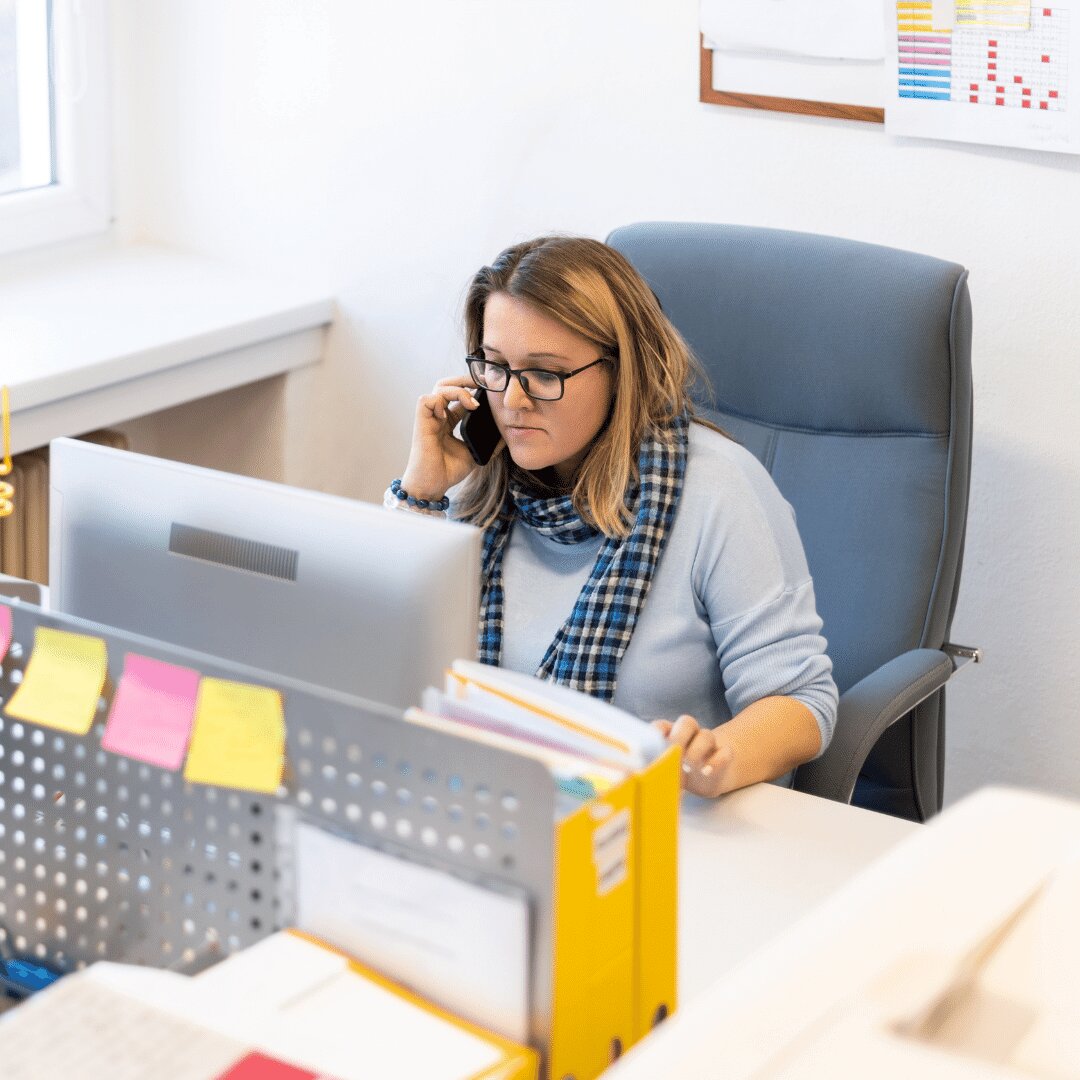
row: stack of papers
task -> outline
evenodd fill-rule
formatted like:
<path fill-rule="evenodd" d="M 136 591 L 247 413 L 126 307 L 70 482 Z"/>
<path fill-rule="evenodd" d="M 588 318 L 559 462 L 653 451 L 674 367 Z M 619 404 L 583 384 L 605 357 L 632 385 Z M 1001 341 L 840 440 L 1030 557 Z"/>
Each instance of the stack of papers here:
<path fill-rule="evenodd" d="M 429 689 L 423 697 L 423 707 L 406 712 L 407 721 L 520 754 L 547 764 L 563 797 L 556 805 L 562 813 L 573 811 L 581 802 L 604 792 L 657 759 L 667 747 L 658 730 L 618 708 L 574 690 L 530 676 L 460 659 L 447 672 L 443 690 Z"/>

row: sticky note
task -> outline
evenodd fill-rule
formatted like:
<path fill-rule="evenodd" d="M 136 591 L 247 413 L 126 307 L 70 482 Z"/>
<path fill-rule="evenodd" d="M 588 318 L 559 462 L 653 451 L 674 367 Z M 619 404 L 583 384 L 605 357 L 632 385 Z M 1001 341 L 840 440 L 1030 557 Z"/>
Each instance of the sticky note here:
<path fill-rule="evenodd" d="M 114 697 L 102 743 L 106 750 L 167 769 L 178 770 L 183 762 L 193 721 L 200 676 L 197 671 L 130 653 L 125 659 L 124 670 Z"/>
<path fill-rule="evenodd" d="M 199 688 L 194 725 L 184 776 L 189 781 L 269 793 L 276 791 L 282 777 L 285 734 L 284 709 L 281 695 L 277 690 L 212 678 L 202 678 Z"/>
<path fill-rule="evenodd" d="M 36 629 L 33 651 L 24 671 L 22 680 L 5 709 L 9 716 L 80 735 L 85 734 L 92 725 L 107 674 L 107 654 L 105 642 L 95 637 L 40 626 Z"/>
<path fill-rule="evenodd" d="M 238 1062 L 226 1073 L 221 1075 L 217 1080 L 319 1080 L 316 1074 L 270 1058 L 261 1053 L 251 1052 Z"/>
<path fill-rule="evenodd" d="M 13 634 L 13 620 L 11 608 L 5 605 L 0 605 L 0 662 L 5 658 L 10 647 Z"/>

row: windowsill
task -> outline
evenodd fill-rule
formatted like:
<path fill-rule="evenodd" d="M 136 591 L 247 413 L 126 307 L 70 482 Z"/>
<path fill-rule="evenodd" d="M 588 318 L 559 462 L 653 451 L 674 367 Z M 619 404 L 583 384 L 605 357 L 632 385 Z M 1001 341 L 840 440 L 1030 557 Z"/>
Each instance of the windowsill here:
<path fill-rule="evenodd" d="M 125 421 L 317 362 L 321 358 L 325 328 L 333 318 L 333 301 L 323 293 L 298 283 L 241 269 L 205 257 L 154 245 L 102 247 L 0 271 L 0 381 L 10 388 L 12 453 L 44 445 L 51 439 Z"/>

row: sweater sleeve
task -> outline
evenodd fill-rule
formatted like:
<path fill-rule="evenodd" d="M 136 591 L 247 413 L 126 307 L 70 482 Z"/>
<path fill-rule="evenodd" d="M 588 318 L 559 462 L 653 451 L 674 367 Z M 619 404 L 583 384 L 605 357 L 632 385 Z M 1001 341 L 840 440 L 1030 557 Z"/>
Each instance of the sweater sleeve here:
<path fill-rule="evenodd" d="M 820 732 L 822 753 L 831 740 L 835 724 L 838 694 L 831 675 L 831 663 L 824 651 L 826 643 L 820 632 L 822 624 L 815 608 L 812 582 L 808 581 L 785 588 L 774 599 L 719 623 L 711 623 L 729 707 L 733 716 L 759 699 L 770 696 L 791 697 L 805 704 L 815 716 Z"/>
<path fill-rule="evenodd" d="M 792 511 L 762 467 L 728 478 L 719 496 L 711 499 L 709 527 L 703 535 L 695 575 L 699 598 L 705 609 L 714 640 L 728 706 L 733 716 L 762 697 L 787 696 L 804 703 L 818 720 L 822 753 L 830 742 L 835 724 L 838 695 L 815 601 L 813 585 Z"/>

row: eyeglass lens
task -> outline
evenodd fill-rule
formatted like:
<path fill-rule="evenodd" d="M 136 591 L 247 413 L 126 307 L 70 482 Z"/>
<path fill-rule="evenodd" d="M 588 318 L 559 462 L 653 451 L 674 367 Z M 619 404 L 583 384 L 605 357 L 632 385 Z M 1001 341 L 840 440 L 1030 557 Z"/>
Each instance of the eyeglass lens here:
<path fill-rule="evenodd" d="M 563 380 L 559 374 L 541 369 L 527 369 L 513 372 L 509 367 L 479 358 L 469 358 L 469 368 L 475 382 L 483 388 L 495 392 L 501 392 L 507 388 L 511 375 L 515 375 L 525 393 L 538 400 L 558 400 L 563 394 Z"/>

